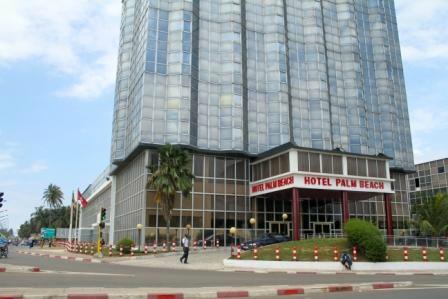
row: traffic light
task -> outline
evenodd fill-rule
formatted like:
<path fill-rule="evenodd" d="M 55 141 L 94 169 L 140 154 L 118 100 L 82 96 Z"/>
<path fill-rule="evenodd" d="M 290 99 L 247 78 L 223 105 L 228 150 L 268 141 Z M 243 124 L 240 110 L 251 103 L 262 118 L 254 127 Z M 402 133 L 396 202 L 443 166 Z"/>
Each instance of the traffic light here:
<path fill-rule="evenodd" d="M 100 217 L 100 221 L 99 225 L 100 229 L 104 229 L 105 227 L 106 214 L 106 210 L 105 208 L 101 208 Z"/>
<path fill-rule="evenodd" d="M 0 208 L 3 206 L 2 201 L 3 203 L 4 198 L 3 200 L 4 192 L 0 192 Z"/>

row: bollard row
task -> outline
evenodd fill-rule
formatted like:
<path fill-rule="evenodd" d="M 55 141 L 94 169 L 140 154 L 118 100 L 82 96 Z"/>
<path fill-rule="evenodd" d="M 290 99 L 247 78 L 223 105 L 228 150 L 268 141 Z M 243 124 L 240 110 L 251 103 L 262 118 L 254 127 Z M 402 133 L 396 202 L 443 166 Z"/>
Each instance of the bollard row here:
<path fill-rule="evenodd" d="M 87 254 L 94 255 L 97 251 L 97 244 L 89 242 L 75 242 L 57 242 L 58 245 L 64 247 L 67 252 L 70 252 L 82 254 Z M 125 255 L 123 246 L 118 247 L 118 245 L 110 245 L 108 246 L 101 246 L 100 250 L 103 254 L 107 254 L 110 257 L 114 255 L 114 249 L 117 249 L 119 257 Z M 152 253 L 155 254 L 160 251 L 161 252 L 168 252 L 167 242 L 163 242 L 161 247 L 159 250 L 157 243 L 153 243 L 152 249 Z M 176 242 L 171 242 L 170 252 L 176 252 L 178 251 Z M 130 256 L 135 256 L 137 249 L 133 243 L 129 252 Z M 148 246 L 149 245 L 145 244 L 142 246 L 144 255 L 148 255 L 150 251 Z M 221 245 L 222 245 L 218 239 L 214 244 L 209 240 L 211 248 L 215 243 L 215 248 L 219 249 Z M 198 241 L 193 241 L 193 248 L 196 252 L 198 249 Z M 202 245 L 202 249 L 206 250 L 208 245 L 206 240 L 203 240 Z"/>

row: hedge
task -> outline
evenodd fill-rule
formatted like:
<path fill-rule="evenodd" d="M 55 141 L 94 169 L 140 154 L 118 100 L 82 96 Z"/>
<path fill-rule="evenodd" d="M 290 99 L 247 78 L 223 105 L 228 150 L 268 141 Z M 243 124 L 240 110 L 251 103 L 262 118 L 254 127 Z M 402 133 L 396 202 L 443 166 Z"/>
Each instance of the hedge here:
<path fill-rule="evenodd" d="M 117 245 L 117 247 L 118 251 L 120 247 L 123 247 L 123 253 L 125 254 L 129 254 L 131 252 L 131 248 L 134 242 L 131 239 L 125 238 L 119 241 Z"/>
<path fill-rule="evenodd" d="M 369 260 L 374 262 L 378 262 L 385 261 L 386 256 L 387 252 L 387 248 L 386 243 L 379 229 L 375 225 L 370 222 L 362 220 L 356 219 L 352 219 L 344 226 L 344 230 L 348 240 L 350 246 L 357 246 L 359 252 L 365 256 Z"/>

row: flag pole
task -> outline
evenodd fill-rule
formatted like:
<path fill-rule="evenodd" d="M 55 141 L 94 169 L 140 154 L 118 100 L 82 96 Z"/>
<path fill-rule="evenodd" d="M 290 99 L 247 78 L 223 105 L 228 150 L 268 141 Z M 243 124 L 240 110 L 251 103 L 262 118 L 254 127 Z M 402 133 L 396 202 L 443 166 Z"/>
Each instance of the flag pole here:
<path fill-rule="evenodd" d="M 74 192 L 72 192 L 72 197 L 70 207 L 70 217 L 69 234 L 69 243 L 71 243 L 72 239 L 72 235 L 73 219 L 73 207 L 74 201 L 73 203 L 74 197 Z"/>
<path fill-rule="evenodd" d="M 79 207 L 78 202 L 79 201 L 75 200 L 76 207 L 75 216 L 75 241 L 78 242 L 78 223 L 79 225 L 78 219 Z"/>
<path fill-rule="evenodd" d="M 82 240 L 81 232 L 82 228 L 81 230 L 82 224 L 82 213 L 83 207 L 82 209 L 82 205 L 81 203 L 79 207 L 80 209 L 78 221 L 78 242 Z M 77 191 L 77 201 L 81 200 L 79 198 L 79 188 Z"/>

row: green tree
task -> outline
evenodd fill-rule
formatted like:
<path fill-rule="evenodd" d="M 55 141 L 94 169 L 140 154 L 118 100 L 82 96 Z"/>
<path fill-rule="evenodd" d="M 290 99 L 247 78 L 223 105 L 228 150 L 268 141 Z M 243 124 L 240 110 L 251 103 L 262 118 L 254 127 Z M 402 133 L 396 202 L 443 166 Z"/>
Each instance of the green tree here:
<path fill-rule="evenodd" d="M 52 184 L 51 184 L 44 190 L 43 199 L 44 203 L 52 209 L 61 207 L 62 205 L 63 193 L 59 186 Z M 51 218 L 52 220 L 51 215 L 50 215 L 48 228 L 49 226 L 50 228 L 52 224 Z"/>
<path fill-rule="evenodd" d="M 41 206 L 35 208 L 35 211 L 31 215 L 30 223 L 31 225 L 31 233 L 40 233 L 42 227 L 47 227 L 55 227 L 53 228 L 62 227 L 69 227 L 70 208 L 66 206 L 60 207 L 58 208 L 48 209 Z"/>
<path fill-rule="evenodd" d="M 31 234 L 31 226 L 29 222 L 27 221 L 21 225 L 18 231 L 18 236 L 21 238 L 29 238 Z"/>
<path fill-rule="evenodd" d="M 448 194 L 444 193 L 437 193 L 434 197 L 430 198 L 423 202 L 423 204 L 415 206 L 413 209 L 416 216 L 414 221 L 412 221 L 412 225 L 416 228 L 422 233 L 426 235 L 430 235 L 434 237 L 442 236 L 447 233 L 448 229 Z"/>
<path fill-rule="evenodd" d="M 57 228 L 58 227 L 65 228 L 69 227 L 70 206 L 63 206 L 58 208 L 50 209 L 39 206 L 41 207 L 36 207 L 34 212 L 30 215 L 30 220 L 21 225 L 19 231 L 19 237 L 23 238 L 28 237 L 32 234 L 38 234 L 41 232 L 41 228 L 46 227 L 51 227 L 50 220 L 51 218 L 53 227 Z"/>
<path fill-rule="evenodd" d="M 45 204 L 51 208 L 57 208 L 61 206 L 62 206 L 63 193 L 59 186 L 52 184 L 50 184 L 44 191 L 43 196 L 43 200 Z"/>
<path fill-rule="evenodd" d="M 166 238 L 169 247 L 171 217 L 177 192 L 181 192 L 184 197 L 188 197 L 190 194 L 194 177 L 191 171 L 191 161 L 189 153 L 185 150 L 167 143 L 159 149 L 159 166 L 155 165 L 148 166 L 151 174 L 149 177 L 148 182 L 148 187 L 155 190 L 155 199 L 161 208 L 164 219 L 166 223 Z"/>

